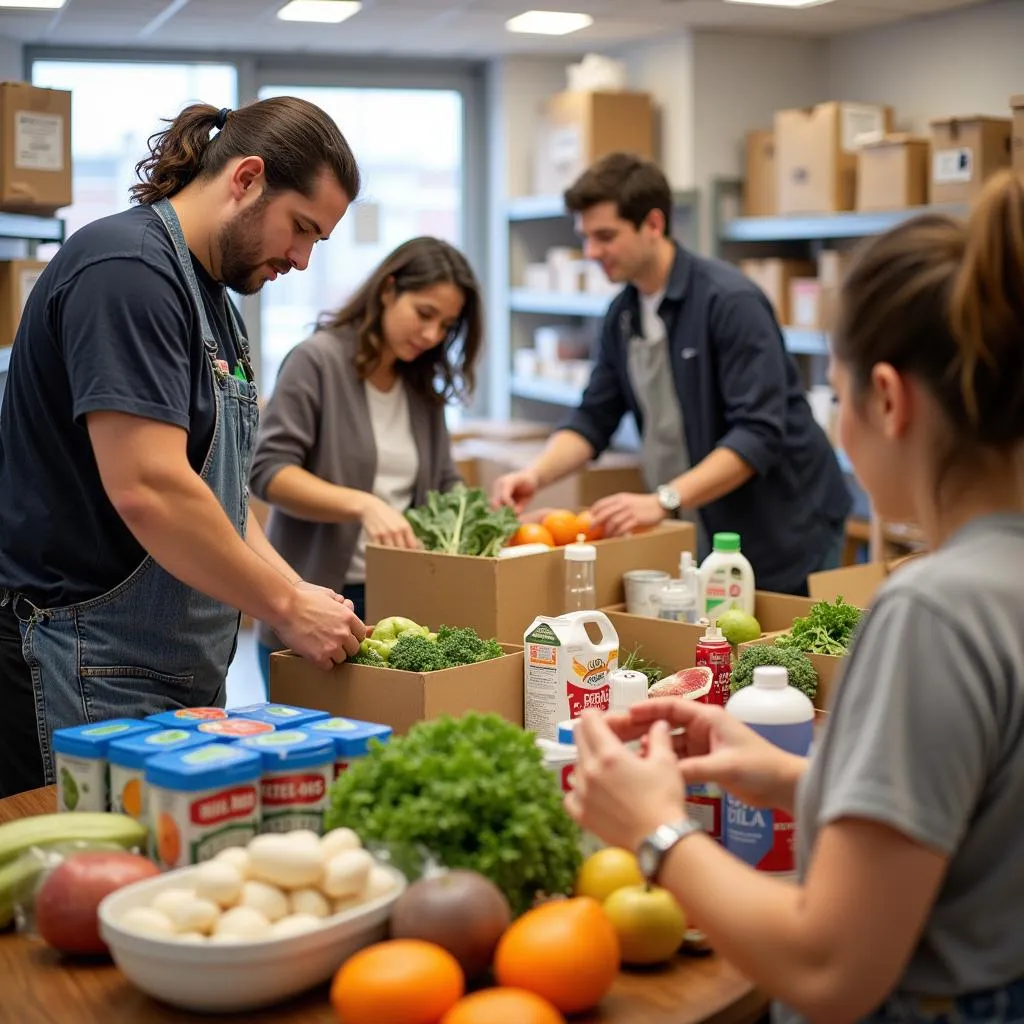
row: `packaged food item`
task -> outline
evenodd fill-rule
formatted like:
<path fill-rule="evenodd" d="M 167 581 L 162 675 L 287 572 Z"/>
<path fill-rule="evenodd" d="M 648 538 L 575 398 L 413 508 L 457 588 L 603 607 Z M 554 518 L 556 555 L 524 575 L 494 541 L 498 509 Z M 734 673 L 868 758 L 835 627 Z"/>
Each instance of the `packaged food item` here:
<path fill-rule="evenodd" d="M 273 703 L 262 703 L 230 709 L 228 713 L 228 718 L 244 718 L 259 721 L 268 722 L 278 728 L 297 729 L 305 728 L 311 722 L 331 717 L 328 712 L 283 704 Z"/>
<path fill-rule="evenodd" d="M 108 754 L 109 746 L 113 740 L 154 731 L 158 728 L 147 720 L 129 719 L 125 718 L 55 730 L 52 737 L 57 783 L 57 810 L 63 812 L 85 811 L 105 812 L 110 811 Z"/>
<path fill-rule="evenodd" d="M 275 731 L 275 726 L 269 722 L 248 718 L 238 717 L 213 720 L 201 722 L 196 726 L 197 732 L 227 742 L 269 733 Z"/>
<path fill-rule="evenodd" d="M 172 869 L 208 860 L 225 848 L 245 845 L 260 831 L 260 782 L 263 772 L 263 761 L 259 754 L 240 745 L 212 742 L 193 748 L 156 756 L 146 763 L 145 780 L 148 789 L 154 860 L 164 869 Z"/>
<path fill-rule="evenodd" d="M 327 804 L 328 788 L 334 777 L 335 747 L 331 737 L 298 730 L 276 730 L 270 733 L 244 738 L 237 743 L 239 747 L 257 752 L 263 760 L 263 772 L 260 785 L 261 801 L 261 832 L 287 832 L 295 830 L 308 830 L 323 834 L 323 814 Z"/>
<path fill-rule="evenodd" d="M 587 708 L 608 710 L 611 696 L 608 675 L 618 667 L 618 636 L 607 616 L 591 609 L 556 617 L 539 616 L 528 628 L 524 636 L 525 656 L 524 720 L 526 729 L 545 739 L 556 740 L 558 722 L 577 717 Z M 592 640 L 586 628 L 589 624 L 597 628 L 599 640 Z"/>
<path fill-rule="evenodd" d="M 352 762 L 366 756 L 370 740 L 375 739 L 383 743 L 389 740 L 393 731 L 391 726 L 340 717 L 329 717 L 312 723 L 306 730 L 313 735 L 327 735 L 334 741 L 335 756 L 334 777 L 347 770 Z"/>
<path fill-rule="evenodd" d="M 124 813 L 148 825 L 148 800 L 145 779 L 145 765 L 151 758 L 160 754 L 203 745 L 214 741 L 212 737 L 208 737 L 192 729 L 176 728 L 137 733 L 112 741 L 108 751 L 110 798 L 111 809 L 116 813 Z"/>
<path fill-rule="evenodd" d="M 159 727 L 174 728 L 196 728 L 201 722 L 226 718 L 228 714 L 225 709 L 216 707 L 197 707 L 195 708 L 183 708 L 159 713 L 147 717 L 146 721 L 154 723 Z"/>

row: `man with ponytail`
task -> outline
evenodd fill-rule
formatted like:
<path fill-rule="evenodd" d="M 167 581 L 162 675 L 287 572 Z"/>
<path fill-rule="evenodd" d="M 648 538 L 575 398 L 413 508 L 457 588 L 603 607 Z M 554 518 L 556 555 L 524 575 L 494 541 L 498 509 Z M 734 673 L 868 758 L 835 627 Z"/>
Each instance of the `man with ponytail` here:
<path fill-rule="evenodd" d="M 366 631 L 347 601 L 331 590 L 306 584 L 274 550 L 249 512 L 247 483 L 258 423 L 256 391 L 244 327 L 226 291 L 251 295 L 281 274 L 306 269 L 314 243 L 328 237 L 360 190 L 358 165 L 337 126 L 321 109 L 300 99 L 281 96 L 232 110 L 190 105 L 150 140 L 150 154 L 138 164 L 133 208 L 75 231 L 46 268 L 29 299 L 15 340 L 0 426 L 0 797 L 54 781 L 51 735 L 55 728 L 188 706 L 224 705 L 226 671 L 235 651 L 239 611 L 268 622 L 287 645 L 324 669 L 354 653 Z"/>

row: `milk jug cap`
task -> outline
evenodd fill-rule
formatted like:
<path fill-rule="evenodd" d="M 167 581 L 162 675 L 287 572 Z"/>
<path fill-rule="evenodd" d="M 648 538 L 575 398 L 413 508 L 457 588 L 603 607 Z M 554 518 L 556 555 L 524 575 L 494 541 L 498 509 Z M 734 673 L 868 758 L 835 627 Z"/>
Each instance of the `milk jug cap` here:
<path fill-rule="evenodd" d="M 584 535 L 580 534 L 577 538 L 576 542 L 568 544 L 564 548 L 564 555 L 565 559 L 571 561 L 586 562 L 595 561 L 597 552 L 595 545 L 584 543 Z"/>
<path fill-rule="evenodd" d="M 723 552 L 740 552 L 741 548 L 741 539 L 739 534 L 734 532 L 721 532 L 713 534 L 713 550 Z"/>
<path fill-rule="evenodd" d="M 777 666 L 759 666 L 753 670 L 753 683 L 756 687 L 775 689 L 785 689 L 788 685 L 788 672 L 785 667 Z"/>

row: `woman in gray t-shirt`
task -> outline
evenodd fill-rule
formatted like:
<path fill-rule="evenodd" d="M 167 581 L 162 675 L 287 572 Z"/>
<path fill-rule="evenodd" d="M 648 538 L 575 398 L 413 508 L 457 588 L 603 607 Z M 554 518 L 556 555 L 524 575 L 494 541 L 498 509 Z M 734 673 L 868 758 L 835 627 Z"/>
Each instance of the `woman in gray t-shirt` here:
<path fill-rule="evenodd" d="M 846 275 L 832 347 L 832 382 L 840 403 L 839 438 L 881 517 L 919 523 L 933 553 L 898 569 L 883 586 L 853 646 L 824 731 L 809 761 L 784 754 L 718 708 L 669 698 L 638 705 L 629 716 L 588 715 L 576 731 L 581 763 L 566 806 L 576 819 L 610 843 L 642 851 L 652 879 L 672 891 L 708 935 L 713 946 L 777 1001 L 778 1020 L 1024 1022 L 1024 497 L 1018 452 L 1024 439 L 1024 180 L 1007 172 L 990 180 L 966 222 L 926 213 L 865 244 Z M 751 805 L 796 809 L 800 869 L 797 884 L 761 875 L 686 825 L 683 780 L 715 781 Z M 645 758 L 632 754 L 623 741 L 647 735 Z"/>

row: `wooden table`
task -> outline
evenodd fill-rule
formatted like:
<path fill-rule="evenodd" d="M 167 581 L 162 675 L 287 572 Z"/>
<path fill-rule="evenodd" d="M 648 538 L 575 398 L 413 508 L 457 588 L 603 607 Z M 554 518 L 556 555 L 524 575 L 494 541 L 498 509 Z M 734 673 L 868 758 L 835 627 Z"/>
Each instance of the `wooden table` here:
<path fill-rule="evenodd" d="M 177 1024 L 188 1021 L 208 1021 L 215 1018 L 171 1009 L 150 999 L 132 986 L 111 963 L 66 963 L 40 942 L 28 940 L 14 933 L 0 934 L 0 1024 Z M 702 958 L 680 958 L 665 969 L 622 973 L 598 1012 L 575 1019 L 573 1024 L 754 1024 L 767 1010 L 767 1001 L 730 965 L 714 956 Z M 322 987 L 298 999 L 259 1011 L 228 1018 L 251 1024 L 338 1024 Z M 53 788 L 34 791 L 0 801 L 0 823 L 55 810 Z"/>

